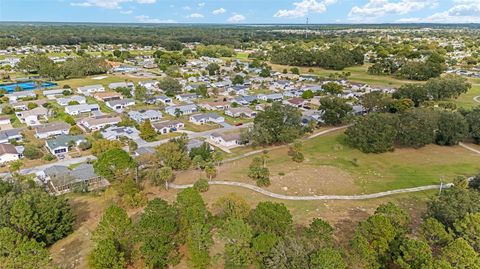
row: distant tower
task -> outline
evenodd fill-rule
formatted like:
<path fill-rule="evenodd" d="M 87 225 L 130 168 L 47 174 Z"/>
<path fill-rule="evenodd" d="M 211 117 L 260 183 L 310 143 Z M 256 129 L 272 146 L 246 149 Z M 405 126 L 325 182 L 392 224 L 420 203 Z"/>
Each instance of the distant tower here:
<path fill-rule="evenodd" d="M 308 37 L 308 29 L 309 19 L 307 16 L 306 21 L 305 36 L 306 40 Z"/>

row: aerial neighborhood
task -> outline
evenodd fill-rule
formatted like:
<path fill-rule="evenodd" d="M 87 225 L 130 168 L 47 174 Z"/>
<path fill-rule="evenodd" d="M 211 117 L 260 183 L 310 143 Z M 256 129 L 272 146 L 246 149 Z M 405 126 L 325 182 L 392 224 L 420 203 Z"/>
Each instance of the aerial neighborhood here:
<path fill-rule="evenodd" d="M 154 268 L 318 268 L 479 269 L 480 261 L 480 32 L 477 24 L 380 24 L 338 25 L 264 24 L 232 24 L 246 19 L 241 15 L 223 8 L 210 11 L 213 16 L 232 16 L 226 25 L 156 23 L 165 20 L 138 14 L 139 23 L 46 23 L 0 22 L 0 268 L 91 268 L 95 269 Z M 139 9 L 129 7 L 159 7 L 161 1 L 85 1 L 56 1 L 82 10 L 135 15 Z M 432 4 L 432 10 L 443 5 L 441 1 L 381 0 L 353 9 L 349 14 L 390 12 Z M 325 12 L 331 6 L 360 1 L 305 0 L 293 3 L 294 9 L 277 11 L 274 20 Z M 458 7 L 440 14 L 457 18 L 467 9 L 470 17 L 478 17 L 479 4 L 464 0 L 451 2 Z M 201 12 L 216 0 L 180 8 Z M 184 18 L 202 20 L 204 15 L 195 13 Z M 9 0 L 8 9 L 17 3 Z"/>

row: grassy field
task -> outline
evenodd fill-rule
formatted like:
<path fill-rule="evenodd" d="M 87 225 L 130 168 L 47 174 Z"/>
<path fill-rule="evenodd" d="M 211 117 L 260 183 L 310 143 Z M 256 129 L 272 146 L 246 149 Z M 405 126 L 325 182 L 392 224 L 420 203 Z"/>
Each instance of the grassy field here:
<path fill-rule="evenodd" d="M 305 162 L 299 164 L 291 161 L 286 148 L 271 150 L 268 165 L 270 169 L 272 183 L 268 190 L 284 194 L 295 195 L 350 194 L 370 193 L 402 188 L 406 188 L 432 184 L 439 184 L 442 179 L 445 183 L 451 181 L 454 177 L 463 175 L 468 176 L 480 172 L 480 155 L 468 151 L 460 147 L 443 147 L 432 145 L 417 150 L 413 149 L 398 149 L 393 152 L 381 154 L 364 154 L 345 145 L 344 136 L 341 132 L 315 138 L 304 143 Z M 247 157 L 224 165 L 219 168 L 217 179 L 224 180 L 240 181 L 255 184 L 247 175 L 248 167 L 253 157 Z M 185 183 L 190 183 L 204 175 L 198 171 L 189 171 L 178 174 L 176 182 Z"/>
<path fill-rule="evenodd" d="M 116 82 L 123 82 L 127 80 L 130 81 L 136 82 L 144 80 L 148 80 L 144 78 L 136 78 L 128 76 L 123 75 L 119 75 L 115 74 L 117 75 L 105 75 L 91 76 L 83 78 L 67 79 L 68 80 L 55 81 L 58 83 L 59 87 L 64 87 L 62 86 L 67 85 L 71 87 L 71 88 L 75 88 L 88 85 L 100 84 L 104 86 L 104 87 L 108 87 L 108 84 Z M 93 79 L 96 77 L 102 77 L 105 76 L 105 78 L 101 79 Z"/>
<path fill-rule="evenodd" d="M 472 88 L 465 94 L 463 94 L 456 99 L 451 101 L 457 104 L 458 107 L 469 108 L 480 106 L 480 103 L 475 101 L 473 97 L 480 96 L 480 83 L 472 83 Z"/>

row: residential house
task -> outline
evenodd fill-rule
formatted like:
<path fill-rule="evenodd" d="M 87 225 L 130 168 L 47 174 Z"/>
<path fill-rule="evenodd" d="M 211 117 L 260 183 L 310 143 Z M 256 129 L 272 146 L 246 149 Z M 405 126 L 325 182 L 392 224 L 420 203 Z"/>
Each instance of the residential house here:
<path fill-rule="evenodd" d="M 223 123 L 225 118 L 215 113 L 206 113 L 204 114 L 198 114 L 190 116 L 189 121 L 197 125 L 202 125 L 210 122 L 215 123 Z"/>
<path fill-rule="evenodd" d="M 124 108 L 135 105 L 135 100 L 130 98 L 129 98 L 126 99 L 114 100 L 106 102 L 106 105 L 111 108 L 117 111 L 122 111 Z"/>
<path fill-rule="evenodd" d="M 138 123 L 142 123 L 147 120 L 150 120 L 148 121 L 153 122 L 161 120 L 162 116 L 162 114 L 160 111 L 156 110 L 144 110 L 140 111 L 132 111 L 128 112 L 129 117 L 134 120 Z"/>
<path fill-rule="evenodd" d="M 87 141 L 83 135 L 60 135 L 56 137 L 48 140 L 46 140 L 46 146 L 53 155 L 59 156 L 63 155 L 69 152 L 70 145 L 71 146 L 77 146 L 81 144 L 82 142 L 86 142 Z"/>
<path fill-rule="evenodd" d="M 273 93 L 269 94 L 261 94 L 257 95 L 257 97 L 259 100 L 266 101 L 270 100 L 273 101 L 282 101 L 283 99 L 283 95 L 279 93 Z"/>
<path fill-rule="evenodd" d="M 119 137 L 125 137 L 132 140 L 137 141 L 135 140 L 140 140 L 140 132 L 136 129 L 133 127 L 123 127 L 111 126 L 102 131 L 101 133 L 103 137 L 104 138 L 108 140 L 117 140 L 121 138 Z"/>
<path fill-rule="evenodd" d="M 198 95 L 194 93 L 190 93 L 186 94 L 180 94 L 175 96 L 176 99 L 183 102 L 190 102 L 197 99 L 198 97 Z"/>
<path fill-rule="evenodd" d="M 38 179 L 46 184 L 49 190 L 56 194 L 63 194 L 78 189 L 82 190 L 87 189 L 91 190 L 103 186 L 101 183 L 102 178 L 96 174 L 92 164 L 83 163 L 78 166 L 70 170 L 68 167 L 56 165 L 49 167 L 37 173 L 36 174 Z"/>
<path fill-rule="evenodd" d="M 122 119 L 117 116 L 103 115 L 101 116 L 97 116 L 85 118 L 81 120 L 80 120 L 79 124 L 85 128 L 90 131 L 96 131 L 108 126 L 111 126 L 116 125 L 122 121 Z"/>
<path fill-rule="evenodd" d="M 56 100 L 58 104 L 62 106 L 66 106 L 70 104 L 69 103 L 85 104 L 86 103 L 86 99 L 84 96 L 74 95 L 72 96 L 65 97 L 63 98 L 59 98 Z"/>
<path fill-rule="evenodd" d="M 283 104 L 291 106 L 298 108 L 300 108 L 304 106 L 306 101 L 304 99 L 300 98 L 290 98 L 292 99 L 285 100 L 284 99 Z"/>
<path fill-rule="evenodd" d="M 158 122 L 152 123 L 152 127 L 156 130 L 157 133 L 164 134 L 172 132 L 183 129 L 185 126 L 183 122 L 177 121 L 165 121 L 161 122 Z"/>
<path fill-rule="evenodd" d="M 240 145 L 240 134 L 238 133 L 212 133 L 210 136 L 210 140 L 215 144 L 228 148 L 238 146 Z"/>
<path fill-rule="evenodd" d="M 34 99 L 36 98 L 36 94 L 34 91 L 24 90 L 25 91 L 12 92 L 14 93 L 6 94 L 6 95 L 8 98 L 10 103 L 15 103 L 19 101 L 17 100 L 24 99 Z"/>
<path fill-rule="evenodd" d="M 258 100 L 259 99 L 255 96 L 242 96 L 240 97 L 236 97 L 232 100 L 232 104 L 234 102 L 238 104 L 245 105 L 243 106 L 249 105 L 254 102 Z"/>
<path fill-rule="evenodd" d="M 54 99 L 55 97 L 64 96 L 64 92 L 71 92 L 71 89 L 53 89 L 51 90 L 44 90 L 42 93 L 43 95 L 49 99 Z"/>
<path fill-rule="evenodd" d="M 209 110 L 225 110 L 230 107 L 230 102 L 224 101 L 215 101 L 211 102 L 207 102 L 198 104 L 198 106 L 204 109 Z"/>
<path fill-rule="evenodd" d="M 166 105 L 172 105 L 173 103 L 172 99 L 170 97 L 166 96 L 159 96 L 155 98 L 157 99 L 157 100 Z"/>
<path fill-rule="evenodd" d="M 100 101 L 105 102 L 116 100 L 119 100 L 123 98 L 122 94 L 115 92 L 97 92 L 99 93 L 94 93 L 93 96 L 96 100 Z"/>
<path fill-rule="evenodd" d="M 93 94 L 94 93 L 100 92 L 104 92 L 105 90 L 105 89 L 102 85 L 98 84 L 94 85 L 90 85 L 82 87 L 78 87 L 77 90 L 79 93 L 84 95 L 89 96 Z"/>
<path fill-rule="evenodd" d="M 16 147 L 10 144 L 0 144 L 0 163 L 3 164 L 14 161 L 20 159 L 20 155 Z"/>
<path fill-rule="evenodd" d="M 9 141 L 22 141 L 23 137 L 21 133 L 20 134 L 21 129 L 11 129 L 7 130 L 1 130 L 0 133 L 0 144 L 9 143 L 11 142 Z"/>
<path fill-rule="evenodd" d="M 165 112 L 170 115 L 175 116 L 177 111 L 182 115 L 187 115 L 192 114 L 198 111 L 198 109 L 196 105 L 194 104 L 187 104 L 189 105 L 170 106 L 165 109 Z"/>
<path fill-rule="evenodd" d="M 83 113 L 89 113 L 93 112 L 100 111 L 100 108 L 98 104 L 80 104 L 78 105 L 74 105 L 66 106 L 65 108 L 65 112 L 70 115 L 79 115 Z"/>
<path fill-rule="evenodd" d="M 142 81 L 138 83 L 140 86 L 144 87 L 149 90 L 155 90 L 157 87 L 159 83 L 159 81 L 155 80 L 149 80 L 147 81 Z"/>
<path fill-rule="evenodd" d="M 41 100 L 36 100 L 24 101 L 11 104 L 12 108 L 16 111 L 21 110 L 26 111 L 24 110 L 29 110 L 28 104 L 33 103 L 37 105 L 38 106 L 43 106 L 46 102 L 47 104 L 47 100 L 43 99 L 39 99 Z"/>
<path fill-rule="evenodd" d="M 42 119 L 47 120 L 48 118 L 48 109 L 40 106 L 35 108 L 31 110 L 16 112 L 16 115 L 20 122 L 27 124 L 28 126 L 32 126 L 41 125 L 40 120 Z"/>
<path fill-rule="evenodd" d="M 247 107 L 242 107 L 232 108 L 232 107 L 225 110 L 225 115 L 235 118 L 240 117 L 244 117 L 251 118 L 255 117 L 257 113 L 249 108 Z"/>
<path fill-rule="evenodd" d="M 11 125 L 11 119 L 9 115 L 0 115 L 0 126 L 7 125 Z"/>
<path fill-rule="evenodd" d="M 42 125 L 41 125 L 35 128 L 35 135 L 36 137 L 41 139 L 45 139 L 52 136 L 56 136 L 64 134 L 64 135 L 68 134 L 71 127 L 70 125 L 64 122 L 51 122 L 53 123 L 49 123 Z"/>
<path fill-rule="evenodd" d="M 111 83 L 108 85 L 109 89 L 116 90 L 114 89 L 121 88 L 126 88 L 133 89 L 134 87 L 134 83 L 132 82 L 119 82 L 115 83 Z"/>

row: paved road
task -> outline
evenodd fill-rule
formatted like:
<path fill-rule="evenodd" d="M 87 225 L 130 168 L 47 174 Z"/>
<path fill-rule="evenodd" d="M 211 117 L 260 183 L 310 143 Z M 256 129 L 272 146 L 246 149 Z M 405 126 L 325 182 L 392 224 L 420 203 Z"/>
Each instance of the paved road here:
<path fill-rule="evenodd" d="M 292 196 L 279 194 L 268 191 L 261 188 L 257 186 L 245 183 L 240 182 L 226 181 L 209 181 L 209 185 L 221 185 L 234 186 L 249 189 L 251 190 L 273 198 L 284 200 L 306 201 L 321 200 L 364 200 L 377 198 L 389 196 L 399 194 L 406 193 L 410 193 L 443 188 L 449 188 L 453 186 L 453 184 L 437 185 L 432 185 L 410 188 L 400 189 L 376 193 L 359 195 L 323 195 L 319 196 L 315 195 L 311 196 Z M 177 189 L 183 189 L 194 186 L 192 184 L 178 185 L 178 184 L 171 183 L 167 186 L 170 188 Z"/>
<path fill-rule="evenodd" d="M 477 96 L 473 98 L 474 101 L 478 103 L 480 103 L 480 96 Z"/>
<path fill-rule="evenodd" d="M 475 153 L 480 154 L 480 150 L 478 150 L 469 146 L 465 145 L 464 143 L 460 142 L 459 145 L 460 146 L 466 149 Z"/>

